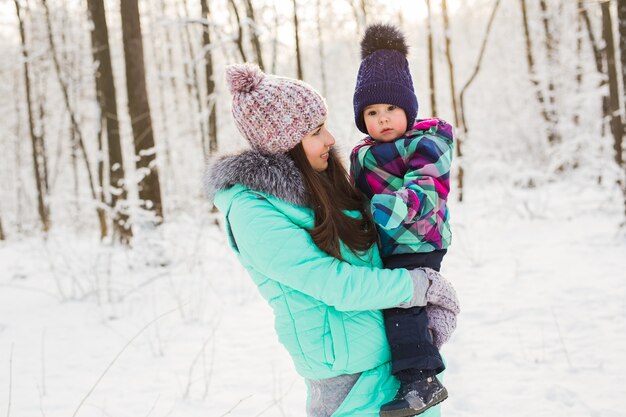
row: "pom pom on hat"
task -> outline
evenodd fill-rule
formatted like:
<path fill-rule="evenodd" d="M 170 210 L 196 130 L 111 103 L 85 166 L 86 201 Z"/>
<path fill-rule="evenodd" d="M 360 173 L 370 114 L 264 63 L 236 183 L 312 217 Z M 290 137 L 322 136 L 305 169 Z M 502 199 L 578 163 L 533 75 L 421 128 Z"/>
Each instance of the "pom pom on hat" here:
<path fill-rule="evenodd" d="M 395 50 L 401 53 L 406 57 L 408 53 L 408 47 L 406 43 L 404 35 L 395 27 L 391 25 L 378 23 L 380 24 L 374 24 L 368 27 L 361 42 L 361 59 L 364 59 L 373 53 L 381 49 L 388 50 Z"/>
<path fill-rule="evenodd" d="M 239 93 L 249 93 L 255 89 L 263 79 L 265 75 L 256 64 L 245 63 L 243 64 L 234 64 L 227 67 L 226 74 L 226 80 L 232 94 Z"/>

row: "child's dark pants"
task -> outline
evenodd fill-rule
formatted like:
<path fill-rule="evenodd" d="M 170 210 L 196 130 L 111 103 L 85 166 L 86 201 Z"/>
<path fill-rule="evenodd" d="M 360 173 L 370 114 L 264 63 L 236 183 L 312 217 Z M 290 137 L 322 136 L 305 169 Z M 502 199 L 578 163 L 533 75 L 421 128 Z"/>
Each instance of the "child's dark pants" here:
<path fill-rule="evenodd" d="M 424 307 L 415 307 L 407 309 L 395 308 L 383 310 L 387 338 L 390 346 L 392 359 L 392 373 L 402 381 L 410 382 L 415 380 L 437 375 L 445 369 L 442 359 L 437 348 L 433 343 L 428 327 L 428 318 Z M 443 257 L 447 251 L 442 249 L 432 252 L 415 254 L 395 255 L 384 259 L 385 268 L 392 269 L 402 268 L 411 269 L 426 267 L 439 271 Z"/>

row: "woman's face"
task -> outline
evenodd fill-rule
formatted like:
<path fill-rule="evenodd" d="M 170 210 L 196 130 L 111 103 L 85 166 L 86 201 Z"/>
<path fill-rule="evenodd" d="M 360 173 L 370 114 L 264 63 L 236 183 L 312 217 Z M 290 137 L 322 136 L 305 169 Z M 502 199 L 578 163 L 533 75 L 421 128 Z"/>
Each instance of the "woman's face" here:
<path fill-rule="evenodd" d="M 335 140 L 331 133 L 326 128 L 324 122 L 322 124 L 306 135 L 302 140 L 302 144 L 307 158 L 314 171 L 321 172 L 327 169 L 328 165 L 328 160 L 330 156 L 330 148 L 335 144 Z"/>

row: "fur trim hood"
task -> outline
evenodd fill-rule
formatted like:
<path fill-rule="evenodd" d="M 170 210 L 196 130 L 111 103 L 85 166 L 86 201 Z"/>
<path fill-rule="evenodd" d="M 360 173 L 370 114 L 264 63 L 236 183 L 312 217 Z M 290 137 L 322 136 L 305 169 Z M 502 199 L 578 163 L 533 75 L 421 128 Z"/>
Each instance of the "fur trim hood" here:
<path fill-rule="evenodd" d="M 211 201 L 218 191 L 229 188 L 236 184 L 241 184 L 250 189 L 272 195 L 291 204 L 302 206 L 308 206 L 308 196 L 302 175 L 291 158 L 284 154 L 263 154 L 253 150 L 247 150 L 237 154 L 217 156 L 210 160 L 207 166 L 204 183 L 207 196 Z"/>

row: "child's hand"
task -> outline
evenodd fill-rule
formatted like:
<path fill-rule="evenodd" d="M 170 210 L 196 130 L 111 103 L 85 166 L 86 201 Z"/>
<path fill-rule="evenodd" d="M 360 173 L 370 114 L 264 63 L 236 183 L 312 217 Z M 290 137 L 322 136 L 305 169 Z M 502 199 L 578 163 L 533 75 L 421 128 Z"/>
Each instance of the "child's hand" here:
<path fill-rule="evenodd" d="M 407 204 L 395 194 L 378 194 L 373 196 L 371 203 L 371 210 L 375 223 L 387 230 L 396 228 L 400 226 L 402 222 L 406 220 L 408 213 Z"/>
<path fill-rule="evenodd" d="M 460 307 L 458 298 L 455 290 L 451 283 L 438 272 L 429 268 L 420 268 L 425 272 L 430 282 L 430 284 L 426 293 L 426 303 L 437 305 L 450 311 L 454 314 L 460 314 Z"/>
<path fill-rule="evenodd" d="M 436 305 L 428 304 L 425 308 L 429 322 L 428 327 L 431 332 L 434 344 L 439 349 L 449 340 L 457 325 L 456 313 L 442 307 Z"/>

